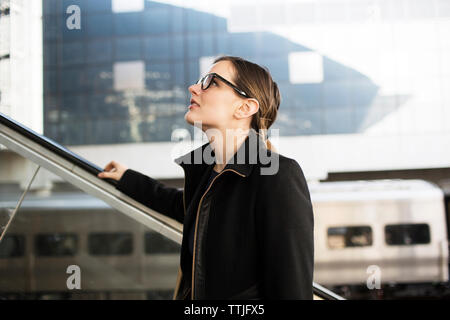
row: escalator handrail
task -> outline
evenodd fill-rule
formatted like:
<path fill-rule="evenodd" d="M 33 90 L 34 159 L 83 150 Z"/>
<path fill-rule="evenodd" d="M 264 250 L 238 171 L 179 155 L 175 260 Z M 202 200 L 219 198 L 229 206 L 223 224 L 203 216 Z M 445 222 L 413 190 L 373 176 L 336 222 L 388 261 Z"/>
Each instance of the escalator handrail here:
<path fill-rule="evenodd" d="M 90 173 L 96 176 L 98 173 L 103 171 L 103 169 L 78 155 L 73 152 L 67 148 L 61 145 L 45 136 L 40 134 L 25 126 L 21 124 L 4 114 L 0 112 L 0 123 L 28 138 L 33 141 L 45 148 L 53 152 L 59 156 Z M 113 185 L 117 185 L 117 181 L 112 179 L 102 179 L 105 181 Z"/>

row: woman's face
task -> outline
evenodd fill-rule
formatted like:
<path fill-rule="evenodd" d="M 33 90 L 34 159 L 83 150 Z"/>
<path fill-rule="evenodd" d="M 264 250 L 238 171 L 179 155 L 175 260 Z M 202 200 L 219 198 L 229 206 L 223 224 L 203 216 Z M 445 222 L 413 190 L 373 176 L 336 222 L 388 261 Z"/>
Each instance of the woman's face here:
<path fill-rule="evenodd" d="M 235 128 L 237 119 L 235 113 L 246 99 L 241 97 L 229 86 L 215 77 L 208 89 L 202 91 L 201 84 L 195 84 L 188 87 L 191 94 L 191 104 L 188 111 L 185 115 L 185 120 L 192 125 L 196 122 L 201 122 L 203 131 L 212 128 L 222 129 L 227 128 Z M 232 63 L 228 61 L 220 61 L 211 67 L 208 73 L 216 73 L 234 84 L 234 71 Z"/>

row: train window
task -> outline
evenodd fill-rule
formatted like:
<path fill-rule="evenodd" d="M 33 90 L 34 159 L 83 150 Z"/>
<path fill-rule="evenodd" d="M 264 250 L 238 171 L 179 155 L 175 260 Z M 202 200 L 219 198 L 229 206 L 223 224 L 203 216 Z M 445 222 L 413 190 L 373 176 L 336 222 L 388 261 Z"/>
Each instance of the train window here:
<path fill-rule="evenodd" d="M 430 243 L 430 230 L 428 224 L 398 224 L 394 225 L 385 225 L 385 240 L 388 245 L 404 245 L 425 244 Z"/>
<path fill-rule="evenodd" d="M 89 235 L 88 240 L 89 253 L 92 255 L 127 255 L 132 253 L 133 249 L 133 240 L 132 233 L 123 232 L 121 233 L 93 233 Z"/>
<path fill-rule="evenodd" d="M 372 230 L 370 226 L 342 226 L 340 227 L 330 227 L 327 232 L 328 240 L 327 242 L 330 249 L 339 249 L 349 247 L 353 247 L 372 246 Z"/>
<path fill-rule="evenodd" d="M 179 253 L 180 249 L 180 245 L 156 232 L 146 232 L 144 236 L 145 246 L 145 253 L 148 254 L 174 253 Z"/>
<path fill-rule="evenodd" d="M 25 247 L 25 237 L 22 235 L 11 234 L 9 235 L 5 235 L 1 242 L 0 243 L 0 258 L 20 257 L 24 255 Z"/>
<path fill-rule="evenodd" d="M 53 233 L 51 234 L 39 234 L 35 236 L 35 252 L 37 256 L 73 256 L 76 254 L 78 245 L 78 239 L 77 235 L 68 233 Z"/>

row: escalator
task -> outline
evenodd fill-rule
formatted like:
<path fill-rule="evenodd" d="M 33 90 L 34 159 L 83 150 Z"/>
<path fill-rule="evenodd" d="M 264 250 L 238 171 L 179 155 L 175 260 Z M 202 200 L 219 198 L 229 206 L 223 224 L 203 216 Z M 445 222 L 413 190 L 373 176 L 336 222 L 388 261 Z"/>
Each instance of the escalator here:
<path fill-rule="evenodd" d="M 172 270 L 179 262 L 178 255 L 182 237 L 182 225 L 134 200 L 115 189 L 116 181 L 100 179 L 96 176 L 102 169 L 64 147 L 24 126 L 5 115 L 0 113 L 0 144 L 34 164 L 32 175 L 19 198 L 2 206 L 7 218 L 2 225 L 1 235 L 3 243 L 11 243 L 10 255 L 21 250 L 24 257 L 29 250 L 21 248 L 31 241 L 20 237 L 13 227 L 18 217 L 25 220 L 26 203 L 36 202 L 40 197 L 27 194 L 39 171 L 46 170 L 81 191 L 75 194 L 72 207 L 85 207 L 84 213 L 77 212 L 64 218 L 70 232 L 56 233 L 44 222 L 51 214 L 44 214 L 40 217 L 30 214 L 28 220 L 21 222 L 25 227 L 31 224 L 49 232 L 33 233 L 34 251 L 26 261 L 27 267 L 20 271 L 17 267 L 14 272 L 25 273 L 31 280 L 23 284 L 23 292 L 40 292 L 39 281 L 44 278 L 44 271 L 37 276 L 29 270 L 35 268 L 43 261 L 55 268 L 60 262 L 62 268 L 78 257 L 84 264 L 95 265 L 113 277 L 107 276 L 101 285 L 97 283 L 97 288 L 101 288 L 101 298 L 120 298 L 121 288 L 126 287 L 127 269 L 132 266 L 135 273 L 131 293 L 148 292 L 143 298 L 167 298 L 167 295 L 158 296 L 159 288 L 164 287 L 163 283 L 151 290 L 143 284 L 148 283 L 154 284 L 166 279 L 164 283 L 171 283 Z M 46 198 L 47 210 L 53 208 L 52 218 L 55 222 L 62 218 L 61 210 L 68 207 L 70 197 L 62 200 L 54 196 Z M 314 282 L 313 289 L 315 299 L 337 300 L 344 299 Z M 98 298 L 94 293 L 100 290 L 94 290 L 89 281 L 85 281 L 86 297 Z M 107 215 L 114 215 L 114 219 L 123 219 L 110 225 L 101 226 L 103 217 Z M 85 220 L 81 232 L 81 236 L 76 235 L 73 228 Z M 93 279 L 101 279 L 101 272 L 86 271 Z M 49 252 L 42 249 L 40 255 L 35 253 L 47 245 L 55 250 Z M 80 252 L 74 249 L 85 245 L 89 242 L 89 248 Z M 9 285 L 8 290 L 4 291 L 0 280 L 0 291 L 10 292 L 15 283 Z M 0 249 L 0 272 L 6 264 L 1 257 Z M 55 253 L 70 260 L 56 260 Z M 56 271 L 52 269 L 47 276 L 53 279 Z M 107 289 L 113 280 L 115 284 L 114 291 Z M 136 241 L 134 237 L 139 232 L 138 239 L 144 239 L 143 244 Z M 100 228 L 97 224 L 112 232 L 99 232 Z M 69 274 L 59 274 L 61 281 L 67 278 Z M 47 292 L 57 291 L 55 286 L 48 287 Z M 154 270 L 152 278 L 147 270 L 149 266 Z M 147 258 L 139 256 L 142 251 L 148 254 Z M 104 244 L 115 243 L 114 249 Z M 130 262 L 133 257 L 137 259 L 135 264 Z M 114 269 L 109 267 L 115 264 L 120 266 Z M 121 232 L 111 233 L 116 229 Z"/>

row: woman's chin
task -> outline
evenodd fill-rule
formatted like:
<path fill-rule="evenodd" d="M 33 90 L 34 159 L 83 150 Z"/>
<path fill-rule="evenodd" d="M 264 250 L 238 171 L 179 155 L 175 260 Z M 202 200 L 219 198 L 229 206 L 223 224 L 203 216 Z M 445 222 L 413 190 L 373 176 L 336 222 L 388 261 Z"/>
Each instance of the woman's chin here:
<path fill-rule="evenodd" d="M 185 115 L 184 119 L 185 119 L 186 122 L 192 125 L 194 125 L 194 122 L 202 121 L 200 119 L 196 119 L 196 117 L 192 115 L 191 111 L 188 111 Z"/>

